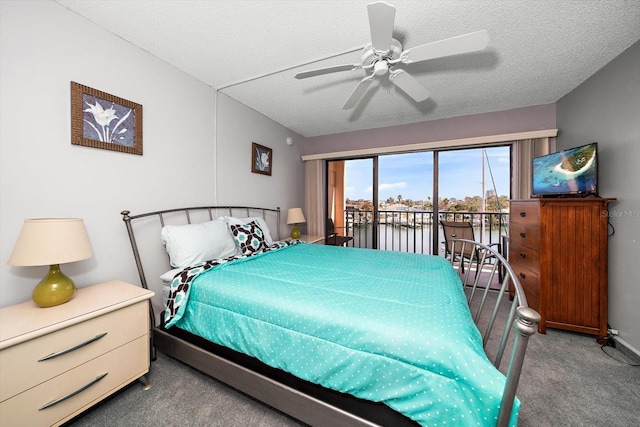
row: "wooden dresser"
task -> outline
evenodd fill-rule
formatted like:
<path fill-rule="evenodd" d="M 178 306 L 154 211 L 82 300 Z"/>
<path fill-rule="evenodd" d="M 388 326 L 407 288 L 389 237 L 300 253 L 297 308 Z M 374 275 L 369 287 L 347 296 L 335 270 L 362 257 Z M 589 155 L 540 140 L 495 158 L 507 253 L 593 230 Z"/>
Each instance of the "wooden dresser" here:
<path fill-rule="evenodd" d="M 61 424 L 133 381 L 149 372 L 149 322 L 148 301 L 154 293 L 118 280 L 100 284 L 79 289 L 72 300 L 64 304 L 48 308 L 39 308 L 31 301 L 0 309 L 0 426 L 40 426 Z"/>
<path fill-rule="evenodd" d="M 546 327 L 575 331 L 595 335 L 600 343 L 605 341 L 608 332 L 607 319 L 608 302 L 607 287 L 608 241 L 608 203 L 616 199 L 594 198 L 560 198 L 554 199 L 511 200 L 509 231 L 509 262 L 518 276 L 524 289 L 529 305 L 540 313 L 539 332 L 546 333 Z"/>

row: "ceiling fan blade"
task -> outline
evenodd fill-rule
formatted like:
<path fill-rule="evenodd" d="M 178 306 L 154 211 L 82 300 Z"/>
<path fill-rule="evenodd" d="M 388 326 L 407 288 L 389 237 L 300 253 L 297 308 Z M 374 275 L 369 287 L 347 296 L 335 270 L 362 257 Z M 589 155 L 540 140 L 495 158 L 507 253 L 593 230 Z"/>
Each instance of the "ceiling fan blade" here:
<path fill-rule="evenodd" d="M 430 97 L 430 92 L 412 76 L 403 70 L 392 70 L 389 75 L 390 81 L 412 98 L 417 102 L 423 101 Z"/>
<path fill-rule="evenodd" d="M 423 61 L 436 58 L 449 56 L 483 50 L 488 44 L 490 40 L 489 33 L 485 30 L 479 31 L 446 39 L 412 48 L 403 52 L 400 57 L 400 62 L 407 64 Z"/>
<path fill-rule="evenodd" d="M 296 79 L 303 79 L 336 72 L 349 71 L 353 71 L 358 70 L 362 68 L 362 64 L 346 64 L 342 65 L 329 67 L 313 70 L 298 73 L 295 76 Z"/>
<path fill-rule="evenodd" d="M 372 45 L 374 51 L 383 53 L 389 51 L 391 47 L 395 16 L 395 7 L 384 2 L 378 2 L 367 5 L 368 11 Z"/>
<path fill-rule="evenodd" d="M 371 75 L 366 77 L 360 81 L 343 106 L 343 110 L 347 110 L 353 108 L 362 97 L 366 91 L 373 80 L 375 75 Z"/>

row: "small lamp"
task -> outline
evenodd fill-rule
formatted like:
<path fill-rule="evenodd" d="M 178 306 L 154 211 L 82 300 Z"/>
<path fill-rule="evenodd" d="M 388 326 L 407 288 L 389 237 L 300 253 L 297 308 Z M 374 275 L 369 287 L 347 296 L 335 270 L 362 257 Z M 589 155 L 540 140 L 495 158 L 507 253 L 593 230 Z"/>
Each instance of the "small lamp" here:
<path fill-rule="evenodd" d="M 70 218 L 49 218 L 45 219 L 29 219 L 25 220 L 12 254 L 8 262 L 11 266 L 37 266 L 46 265 L 50 266 L 48 274 L 37 284 L 32 293 L 33 302 L 41 307 L 49 307 L 65 303 L 72 298 L 76 290 L 74 282 L 60 271 L 60 264 L 83 260 L 92 257 L 92 250 L 83 220 Z"/>
<path fill-rule="evenodd" d="M 297 225 L 300 223 L 304 223 L 305 219 L 301 208 L 292 208 L 288 210 L 287 220 L 287 224 L 293 224 L 293 228 L 291 232 L 291 239 L 299 239 L 301 235 L 300 231 Z"/>

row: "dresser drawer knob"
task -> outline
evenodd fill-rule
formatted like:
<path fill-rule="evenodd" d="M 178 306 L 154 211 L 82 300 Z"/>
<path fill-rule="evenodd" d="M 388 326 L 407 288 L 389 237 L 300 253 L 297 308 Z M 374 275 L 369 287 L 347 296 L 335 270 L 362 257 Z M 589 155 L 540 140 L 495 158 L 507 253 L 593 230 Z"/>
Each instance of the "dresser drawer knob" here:
<path fill-rule="evenodd" d="M 521 232 L 519 233 L 521 238 L 525 238 L 525 232 Z"/>
<path fill-rule="evenodd" d="M 39 408 L 39 410 L 43 410 L 53 406 L 66 400 L 78 394 L 92 386 L 98 382 L 105 377 L 109 373 L 105 373 L 100 375 L 93 380 L 87 384 L 72 392 L 66 395 L 52 401 L 46 404 Z"/>
<path fill-rule="evenodd" d="M 85 346 L 102 338 L 107 335 L 107 331 L 106 333 L 99 334 L 92 338 L 86 341 L 64 350 L 54 353 L 47 355 L 37 361 L 39 362 L 51 359 L 71 352 L 81 348 Z"/>
<path fill-rule="evenodd" d="M 519 254 L 521 258 L 525 258 L 526 257 L 525 253 L 521 252 Z"/>
<path fill-rule="evenodd" d="M 525 279 L 526 275 L 524 273 L 520 272 L 519 275 L 522 279 Z"/>
<path fill-rule="evenodd" d="M 518 214 L 522 217 L 526 217 L 526 212 L 522 211 Z"/>

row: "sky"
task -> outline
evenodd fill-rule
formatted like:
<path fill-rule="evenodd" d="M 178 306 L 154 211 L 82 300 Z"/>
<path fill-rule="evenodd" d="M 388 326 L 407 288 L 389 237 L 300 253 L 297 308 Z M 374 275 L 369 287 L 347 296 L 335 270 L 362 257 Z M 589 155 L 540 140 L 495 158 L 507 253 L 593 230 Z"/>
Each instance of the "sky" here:
<path fill-rule="evenodd" d="M 384 201 L 391 197 L 396 199 L 399 194 L 403 199 L 424 200 L 432 196 L 433 180 L 433 152 L 422 152 L 379 156 L 379 200 Z M 444 198 L 452 198 L 463 199 L 467 196 L 480 196 L 482 192 L 482 164 L 483 160 L 482 149 L 465 149 L 461 150 L 440 151 L 439 156 L 439 197 Z M 510 153 L 509 146 L 486 148 L 488 160 L 484 157 L 485 169 L 485 191 L 493 190 L 492 173 L 498 195 L 509 195 L 510 171 Z M 372 200 L 372 159 L 347 160 L 345 174 L 346 197 L 353 200 L 361 199 Z"/>

